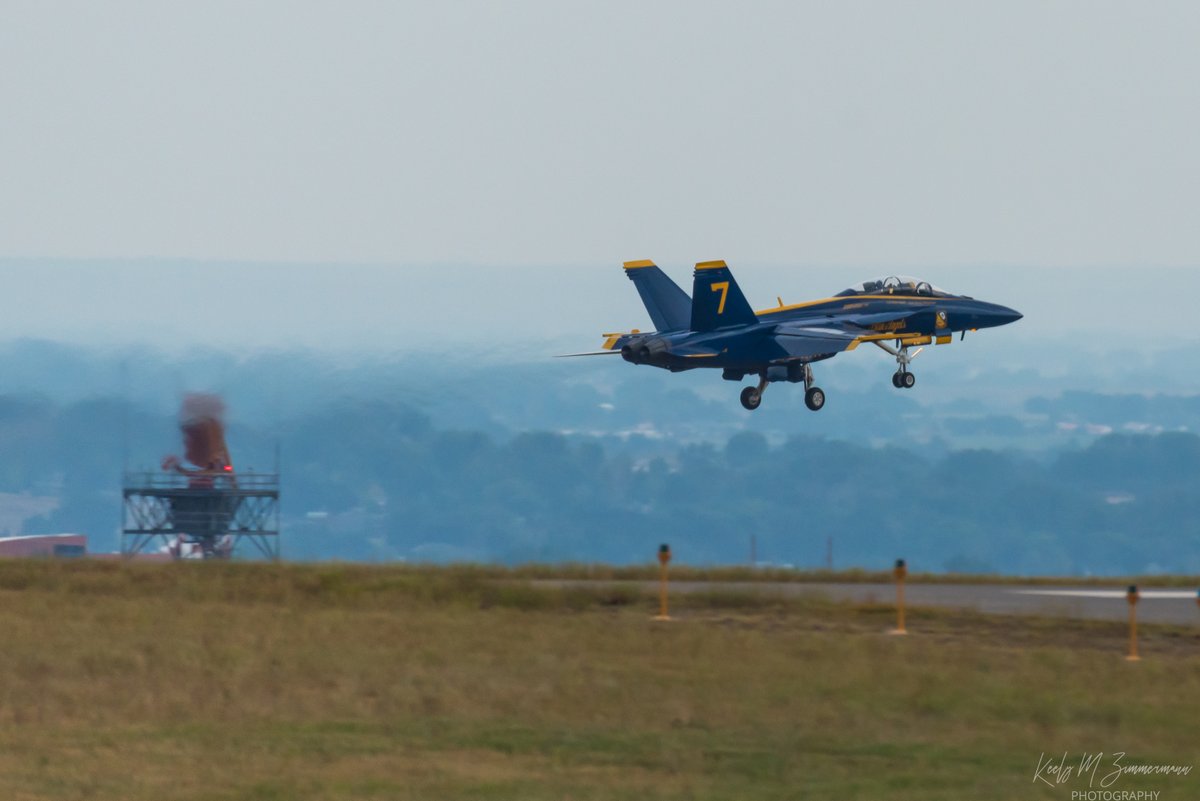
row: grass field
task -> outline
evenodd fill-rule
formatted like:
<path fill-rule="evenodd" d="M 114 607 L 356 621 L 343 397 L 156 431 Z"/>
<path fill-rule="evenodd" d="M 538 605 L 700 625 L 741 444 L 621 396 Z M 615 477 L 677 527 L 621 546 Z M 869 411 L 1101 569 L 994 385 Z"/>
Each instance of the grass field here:
<path fill-rule="evenodd" d="M 627 587 L 534 588 L 509 574 L 481 570 L 266 565 L 0 561 L 0 799 L 795 799 L 1067 799 L 1086 779 L 1051 788 L 1032 780 L 1042 754 L 1070 754 L 1127 752 L 1126 763 L 1200 765 L 1200 631 L 1144 627 L 1141 664 L 1125 663 L 1123 625 L 915 610 L 907 638 L 888 637 L 892 609 L 712 591 L 677 599 L 671 623 L 653 623 L 654 600 Z M 1162 791 L 1163 800 L 1200 798 L 1200 769 L 1185 777 L 1121 777 L 1117 789 Z"/>

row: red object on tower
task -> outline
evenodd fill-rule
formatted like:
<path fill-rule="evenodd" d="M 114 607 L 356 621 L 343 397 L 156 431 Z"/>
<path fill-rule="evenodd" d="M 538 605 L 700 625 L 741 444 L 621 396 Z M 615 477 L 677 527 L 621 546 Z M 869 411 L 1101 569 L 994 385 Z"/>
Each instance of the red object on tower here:
<path fill-rule="evenodd" d="M 185 455 L 169 455 L 161 461 L 161 472 L 126 472 L 123 489 L 125 512 L 122 533 L 122 553 L 130 558 L 151 550 L 175 559 L 204 558 L 232 558 L 239 541 L 254 545 L 261 557 L 279 559 L 279 473 L 235 472 L 225 438 L 223 400 L 212 394 L 189 394 L 183 400 L 179 420 Z"/>

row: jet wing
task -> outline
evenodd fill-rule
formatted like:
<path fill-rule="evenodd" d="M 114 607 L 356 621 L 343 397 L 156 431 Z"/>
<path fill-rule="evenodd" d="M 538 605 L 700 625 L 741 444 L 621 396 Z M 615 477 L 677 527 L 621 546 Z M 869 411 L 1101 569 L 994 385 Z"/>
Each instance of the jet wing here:
<path fill-rule="evenodd" d="M 838 353 L 853 348 L 861 336 L 871 331 L 855 326 L 843 326 L 835 325 L 780 325 L 771 336 L 786 356 L 776 360 L 782 362 L 821 355 Z"/>
<path fill-rule="evenodd" d="M 917 314 L 926 313 L 926 309 L 906 309 L 902 311 L 893 311 L 864 314 L 839 314 L 831 316 L 831 323 L 844 324 L 849 327 L 857 326 L 869 330 L 871 326 L 904 320 Z"/>
<path fill-rule="evenodd" d="M 862 342 L 896 338 L 903 339 L 911 335 L 886 324 L 904 320 L 928 311 L 920 309 L 910 309 L 905 311 L 864 314 L 846 314 L 832 315 L 819 322 L 815 320 L 779 324 L 771 334 L 777 345 L 788 355 L 775 361 L 784 362 L 820 355 L 833 354 L 854 349 Z"/>

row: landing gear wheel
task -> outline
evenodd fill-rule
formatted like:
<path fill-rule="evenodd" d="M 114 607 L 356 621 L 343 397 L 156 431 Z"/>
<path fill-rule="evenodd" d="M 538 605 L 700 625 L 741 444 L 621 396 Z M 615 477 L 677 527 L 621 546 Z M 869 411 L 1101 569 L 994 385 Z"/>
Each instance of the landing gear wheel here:
<path fill-rule="evenodd" d="M 752 386 L 748 386 L 743 389 L 740 396 L 741 403 L 745 409 L 752 411 L 756 409 L 760 406 L 762 398 L 761 392 L 757 388 Z"/>
<path fill-rule="evenodd" d="M 911 389 L 915 384 L 915 375 L 910 372 L 904 372 L 902 375 L 901 382 L 906 389 Z"/>
<path fill-rule="evenodd" d="M 892 383 L 895 388 L 902 388 L 901 377 L 902 374 L 899 371 L 893 374 L 891 379 Z"/>
<path fill-rule="evenodd" d="M 805 403 L 808 408 L 813 411 L 818 411 L 825 405 L 825 393 L 818 387 L 810 387 L 805 394 Z"/>

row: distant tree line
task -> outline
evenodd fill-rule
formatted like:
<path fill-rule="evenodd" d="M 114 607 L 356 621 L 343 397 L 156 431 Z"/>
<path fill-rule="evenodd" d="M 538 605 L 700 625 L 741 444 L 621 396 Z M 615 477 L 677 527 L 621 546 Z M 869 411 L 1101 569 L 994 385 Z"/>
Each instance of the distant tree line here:
<path fill-rule="evenodd" d="M 737 433 L 722 445 L 657 443 L 652 447 L 630 447 L 623 439 L 539 432 L 513 434 L 437 428 L 426 415 L 400 402 L 349 401 L 304 414 L 272 429 L 233 426 L 230 440 L 238 469 L 271 469 L 278 445 L 284 469 L 285 555 L 310 559 L 647 562 L 660 542 L 670 542 L 679 560 L 699 564 L 746 563 L 753 535 L 759 561 L 809 568 L 825 565 L 827 539 L 832 538 L 835 567 L 880 567 L 903 555 L 918 569 L 1043 574 L 1107 574 L 1152 571 L 1200 573 L 1200 437 L 1187 433 L 1105 435 L 1086 447 L 1056 453 L 968 450 L 930 456 L 893 446 L 877 447 L 801 435 L 775 445 L 754 431 Z M 45 400 L 0 397 L 0 492 L 58 496 L 58 509 L 25 524 L 25 533 L 74 531 L 88 534 L 94 550 L 114 550 L 120 517 L 120 475 L 124 466 L 154 466 L 162 454 L 178 446 L 174 420 L 117 401 L 96 400 L 58 406 Z"/>

